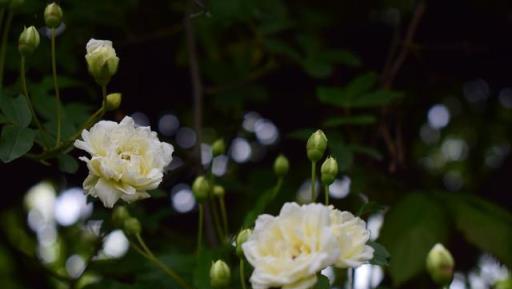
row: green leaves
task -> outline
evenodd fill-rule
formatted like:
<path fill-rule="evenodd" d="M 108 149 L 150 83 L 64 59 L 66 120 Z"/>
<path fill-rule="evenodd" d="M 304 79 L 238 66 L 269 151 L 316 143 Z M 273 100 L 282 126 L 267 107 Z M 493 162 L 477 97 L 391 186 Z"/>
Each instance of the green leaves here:
<path fill-rule="evenodd" d="M 31 121 L 32 117 L 28 104 L 25 100 L 24 96 L 20 95 L 14 98 L 9 97 L 4 95 L 0 95 L 0 106 L 3 113 L 6 121 L 22 128 L 28 127 Z"/>
<path fill-rule="evenodd" d="M 441 206 L 426 195 L 417 193 L 413 193 L 408 195 L 393 207 L 387 214 L 381 232 L 380 241 L 389 251 L 392 257 L 390 264 L 389 271 L 394 284 L 398 286 L 409 280 L 424 270 L 426 257 L 429 251 L 435 243 L 444 241 L 448 233 L 447 223 L 445 213 Z"/>
<path fill-rule="evenodd" d="M 329 289 L 330 287 L 329 279 L 325 276 L 321 274 L 320 273 L 317 277 L 317 282 L 313 288 L 314 289 Z"/>
<path fill-rule="evenodd" d="M 496 205 L 475 196 L 467 195 L 450 195 L 445 197 L 455 222 L 456 227 L 464 236 L 467 241 L 481 249 L 494 255 L 509 267 L 512 267 L 512 248 L 511 244 L 512 236 L 512 215 L 508 212 Z"/>
<path fill-rule="evenodd" d="M 8 125 L 3 127 L 2 132 L 0 139 L 0 158 L 5 164 L 20 157 L 29 151 L 32 147 L 36 133 L 32 129 L 20 127 L 18 126 Z"/>
<path fill-rule="evenodd" d="M 368 242 L 369 247 L 370 245 L 374 250 L 374 256 L 370 263 L 374 265 L 385 266 L 389 265 L 389 263 L 391 256 L 390 254 L 385 247 L 378 243 L 373 241 Z"/>
<path fill-rule="evenodd" d="M 376 74 L 372 72 L 370 72 L 357 77 L 349 82 L 345 87 L 319 87 L 317 90 L 317 96 L 321 102 L 332 105 L 345 108 L 362 108 L 386 105 L 401 97 L 402 93 L 394 91 L 379 89 L 374 88 L 377 83 L 378 78 Z"/>

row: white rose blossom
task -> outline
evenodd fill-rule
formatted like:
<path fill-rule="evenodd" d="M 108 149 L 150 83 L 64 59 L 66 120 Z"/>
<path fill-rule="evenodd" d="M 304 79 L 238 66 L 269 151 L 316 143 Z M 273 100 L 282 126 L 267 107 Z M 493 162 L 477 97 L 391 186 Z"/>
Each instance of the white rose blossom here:
<path fill-rule="evenodd" d="M 285 203 L 278 216 L 260 215 L 256 221 L 254 231 L 249 238 L 242 246 L 243 251 L 248 261 L 254 268 L 250 279 L 253 289 L 263 289 L 277 287 L 285 289 L 309 289 L 317 282 L 317 273 L 329 266 L 334 265 L 338 267 L 354 267 L 370 260 L 373 256 L 373 249 L 366 245 L 370 233 L 366 230 L 364 221 L 347 212 L 341 212 L 330 206 L 325 206 L 321 204 L 309 204 L 300 206 L 295 203 Z"/>
<path fill-rule="evenodd" d="M 105 207 L 111 208 L 120 199 L 130 202 L 150 196 L 146 191 L 157 188 L 163 178 L 163 169 L 172 161 L 173 146 L 164 142 L 160 142 L 155 132 L 151 131 L 149 127 L 136 127 L 132 118 L 127 116 L 119 123 L 111 121 L 99 121 L 89 130 L 82 130 L 82 140 L 76 140 L 74 144 L 77 148 L 84 150 L 90 154 L 91 158 L 81 157 L 79 158 L 88 164 L 89 174 L 82 185 L 88 194 L 101 200 Z"/>

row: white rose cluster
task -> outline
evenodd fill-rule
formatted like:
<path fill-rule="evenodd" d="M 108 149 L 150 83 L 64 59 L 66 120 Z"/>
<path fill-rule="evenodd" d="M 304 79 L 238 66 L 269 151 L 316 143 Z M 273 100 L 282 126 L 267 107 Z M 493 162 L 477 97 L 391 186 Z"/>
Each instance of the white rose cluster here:
<path fill-rule="evenodd" d="M 242 247 L 248 262 L 255 268 L 250 278 L 253 289 L 262 289 L 280 287 L 284 289 L 309 289 L 317 282 L 317 273 L 329 266 L 333 265 L 340 268 L 355 267 L 367 262 L 373 258 L 373 248 L 367 245 L 370 236 L 364 221 L 348 212 L 342 212 L 331 206 L 325 206 L 321 204 L 309 204 L 301 206 L 295 203 L 285 203 L 278 216 L 260 215 L 256 221 L 254 231 Z"/>
<path fill-rule="evenodd" d="M 99 121 L 89 130 L 82 130 L 82 140 L 76 140 L 74 144 L 77 148 L 84 150 L 90 154 L 91 158 L 81 157 L 79 158 L 88 164 L 89 174 L 83 183 L 83 187 L 89 195 L 99 198 L 105 206 L 111 208 L 120 199 L 129 202 L 149 197 L 147 190 L 156 189 L 162 180 L 164 168 L 171 162 L 174 149 L 172 145 L 159 141 L 156 132 L 151 131 L 149 127 L 137 127 L 132 118 L 127 116 L 119 123 L 111 121 Z"/>

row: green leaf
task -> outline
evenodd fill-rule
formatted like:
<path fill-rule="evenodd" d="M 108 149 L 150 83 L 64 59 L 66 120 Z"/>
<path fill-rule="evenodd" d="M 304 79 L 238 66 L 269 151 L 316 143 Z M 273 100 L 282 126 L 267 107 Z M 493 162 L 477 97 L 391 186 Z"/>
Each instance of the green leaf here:
<path fill-rule="evenodd" d="M 391 256 L 384 246 L 374 241 L 371 241 L 367 243 L 370 246 L 374 249 L 374 256 L 370 263 L 374 265 L 384 266 L 388 266 L 389 265 L 389 261 Z"/>
<path fill-rule="evenodd" d="M 78 170 L 79 166 L 77 159 L 67 154 L 60 154 L 57 158 L 58 166 L 61 171 L 67 173 L 72 174 L 76 172 Z"/>
<path fill-rule="evenodd" d="M 330 284 L 329 279 L 325 276 L 321 274 L 319 274 L 317 278 L 317 282 L 313 288 L 314 289 L 328 289 L 330 288 Z"/>
<path fill-rule="evenodd" d="M 3 128 L 2 133 L 0 139 L 0 158 L 5 164 L 22 156 L 30 150 L 33 145 L 36 132 L 28 128 L 24 128 L 16 126 L 8 125 Z"/>
<path fill-rule="evenodd" d="M 327 77 L 332 73 L 333 67 L 330 63 L 318 57 L 312 56 L 308 56 L 302 61 L 302 65 L 306 72 L 312 76 L 312 77 L 319 78 L 323 78 Z"/>
<path fill-rule="evenodd" d="M 376 117 L 372 115 L 358 115 L 354 116 L 344 116 L 332 117 L 327 120 L 324 122 L 324 126 L 329 127 L 335 127 L 345 125 L 365 125 L 374 124 L 376 121 Z"/>
<path fill-rule="evenodd" d="M 4 95 L 0 100 L 1 101 L 0 105 L 1 109 L 4 114 L 6 119 L 11 123 L 16 125 L 20 127 L 29 127 L 32 117 L 29 106 L 25 100 L 24 96 L 20 95 L 14 98 L 9 97 Z"/>
<path fill-rule="evenodd" d="M 512 268 L 512 248 L 511 244 L 512 236 L 512 214 L 500 207 L 481 198 L 474 196 L 458 194 L 452 195 L 443 195 L 446 200 L 454 219 L 457 229 L 461 231 L 467 241 L 484 251 L 491 253 L 503 262 L 507 266 Z"/>
<path fill-rule="evenodd" d="M 446 239 L 448 232 L 447 222 L 445 212 L 441 206 L 430 197 L 426 195 L 417 193 L 413 193 L 405 196 L 401 201 L 391 208 L 386 215 L 379 240 L 389 251 L 392 257 L 389 268 L 389 272 L 393 282 L 396 287 L 411 279 L 424 270 L 426 257 L 431 248 L 438 242 L 442 242 Z"/>
<path fill-rule="evenodd" d="M 325 60 L 331 63 L 343 64 L 348 66 L 351 67 L 357 67 L 361 66 L 361 62 L 359 58 L 355 56 L 352 52 L 345 50 L 334 50 L 330 51 L 326 51 L 322 52 L 320 56 Z"/>
<path fill-rule="evenodd" d="M 299 52 L 298 52 L 290 46 L 285 42 L 277 39 L 274 39 L 266 38 L 264 43 L 267 50 L 273 53 L 277 54 L 281 54 L 286 56 L 296 62 L 300 62 L 302 58 L 302 57 Z"/>

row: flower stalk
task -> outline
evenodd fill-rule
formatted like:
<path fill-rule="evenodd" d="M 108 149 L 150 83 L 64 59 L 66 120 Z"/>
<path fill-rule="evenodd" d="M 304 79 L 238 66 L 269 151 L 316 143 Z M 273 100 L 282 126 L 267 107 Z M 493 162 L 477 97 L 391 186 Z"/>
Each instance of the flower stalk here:
<path fill-rule="evenodd" d="M 57 120 L 56 142 L 55 147 L 59 146 L 61 142 L 61 137 L 62 115 L 62 108 L 60 95 L 60 91 L 58 83 L 57 75 L 56 60 L 55 44 L 56 34 L 56 29 L 52 27 L 50 30 L 51 34 L 51 54 L 52 70 L 53 82 L 55 93 L 56 116 Z"/>

